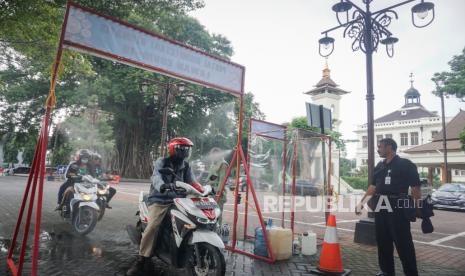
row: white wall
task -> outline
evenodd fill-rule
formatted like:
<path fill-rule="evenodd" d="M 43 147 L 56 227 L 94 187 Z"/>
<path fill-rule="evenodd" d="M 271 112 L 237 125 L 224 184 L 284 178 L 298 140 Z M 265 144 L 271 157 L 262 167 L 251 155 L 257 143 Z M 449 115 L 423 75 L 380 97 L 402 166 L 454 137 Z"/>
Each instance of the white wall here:
<path fill-rule="evenodd" d="M 337 120 L 335 124 L 333 126 L 333 130 L 338 131 L 339 131 L 339 126 L 341 121 L 340 118 L 340 102 L 341 96 L 329 93 L 323 93 L 325 94 L 321 94 L 314 96 L 312 96 L 312 102 L 317 105 L 322 105 L 327 108 L 331 110 L 332 110 L 332 118 L 333 120 Z"/>

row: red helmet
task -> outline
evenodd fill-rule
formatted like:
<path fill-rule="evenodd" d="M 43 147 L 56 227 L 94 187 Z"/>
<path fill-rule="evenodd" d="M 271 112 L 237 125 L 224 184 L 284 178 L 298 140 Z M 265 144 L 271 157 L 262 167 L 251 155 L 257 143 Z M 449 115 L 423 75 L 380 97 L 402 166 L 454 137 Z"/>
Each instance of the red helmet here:
<path fill-rule="evenodd" d="M 168 152 L 170 157 L 176 157 L 182 159 L 189 157 L 191 148 L 194 144 L 193 143 L 190 139 L 183 137 L 178 137 L 171 139 L 168 143 Z"/>

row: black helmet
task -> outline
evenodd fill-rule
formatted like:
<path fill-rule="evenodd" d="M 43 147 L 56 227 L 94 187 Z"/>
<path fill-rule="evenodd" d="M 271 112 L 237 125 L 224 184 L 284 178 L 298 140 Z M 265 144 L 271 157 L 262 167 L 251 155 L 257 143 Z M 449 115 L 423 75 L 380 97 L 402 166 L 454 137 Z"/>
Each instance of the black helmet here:
<path fill-rule="evenodd" d="M 81 149 L 77 151 L 76 156 L 76 161 L 82 162 L 84 160 L 85 162 L 82 163 L 86 163 L 91 158 L 91 151 L 87 149 Z M 86 159 L 87 161 L 85 161 Z"/>
<path fill-rule="evenodd" d="M 101 155 L 95 152 L 93 152 L 91 158 L 92 156 L 92 160 L 95 161 L 101 161 L 102 159 Z"/>

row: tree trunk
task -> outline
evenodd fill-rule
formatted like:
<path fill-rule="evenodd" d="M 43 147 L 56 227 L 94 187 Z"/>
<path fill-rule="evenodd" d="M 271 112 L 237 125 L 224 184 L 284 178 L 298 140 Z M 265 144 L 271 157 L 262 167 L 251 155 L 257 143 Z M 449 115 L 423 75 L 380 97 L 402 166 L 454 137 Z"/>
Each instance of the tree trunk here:
<path fill-rule="evenodd" d="M 155 144 L 159 142 L 154 139 L 153 131 L 155 131 L 153 125 L 157 125 L 153 119 L 155 114 L 153 106 L 151 106 L 142 111 L 136 107 L 130 108 L 125 112 L 136 113 L 130 118 L 136 118 L 135 122 L 128 121 L 126 118 L 115 118 L 114 130 L 115 132 L 115 155 L 111 166 L 116 169 L 121 176 L 128 178 L 132 178 L 145 179 L 151 176 L 153 168 L 153 159 L 151 154 Z"/>

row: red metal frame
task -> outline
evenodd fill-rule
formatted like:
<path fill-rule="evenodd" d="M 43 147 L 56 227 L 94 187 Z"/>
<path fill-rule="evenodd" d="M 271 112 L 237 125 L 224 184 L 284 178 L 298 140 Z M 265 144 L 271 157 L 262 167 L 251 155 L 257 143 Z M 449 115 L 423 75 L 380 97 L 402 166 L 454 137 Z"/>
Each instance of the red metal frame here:
<path fill-rule="evenodd" d="M 296 172 L 297 148 L 297 138 L 296 138 L 293 145 L 293 149 L 292 168 L 292 194 L 291 199 L 292 197 L 291 204 L 291 229 L 293 234 L 294 234 L 295 212 L 295 197 L 296 189 L 295 185 L 296 179 Z"/>
<path fill-rule="evenodd" d="M 285 189 L 286 165 L 287 157 L 286 153 L 287 149 L 287 137 L 286 139 L 287 131 L 287 127 L 274 123 L 258 119 L 250 118 L 249 121 L 248 145 L 248 150 L 247 159 L 249 171 L 250 171 L 250 154 L 252 134 L 252 121 L 264 123 L 270 125 L 275 126 L 283 130 L 284 134 L 284 139 L 279 139 L 275 137 L 264 135 L 261 133 L 254 133 L 255 135 L 269 139 L 283 141 L 284 145 L 283 164 L 283 181 L 282 185 L 283 197 L 285 194 Z M 254 237 L 247 234 L 248 218 L 248 186 L 246 186 L 246 204 L 245 208 L 244 227 L 244 237 L 248 237 L 252 238 Z M 282 228 L 285 228 L 285 215 L 284 208 L 282 208 L 282 222 L 281 224 Z"/>
<path fill-rule="evenodd" d="M 75 6 L 92 13 L 97 14 L 106 18 L 135 29 L 190 49 L 197 52 L 238 67 L 242 69 L 242 80 L 240 93 L 219 87 L 203 82 L 196 81 L 194 82 L 202 85 L 215 87 L 226 92 L 240 96 L 240 106 L 237 145 L 235 149 L 233 158 L 228 168 L 227 173 L 216 196 L 217 202 L 224 191 L 226 182 L 231 172 L 234 163 L 236 160 L 236 184 L 234 216 L 234 225 L 232 241 L 232 247 L 228 246 L 226 248 L 234 252 L 243 254 L 253 258 L 271 263 L 275 261 L 264 223 L 261 211 L 249 174 L 248 162 L 245 158 L 241 143 L 242 135 L 243 113 L 243 97 L 245 78 L 245 67 L 217 57 L 175 41 L 132 25 L 128 23 L 105 15 L 79 5 L 72 2 L 68 2 L 55 61 L 53 68 L 50 89 L 49 97 L 41 131 L 38 141 L 31 170 L 25 190 L 11 245 L 8 252 L 7 259 L 8 267 L 14 276 L 21 275 L 23 266 L 28 237 L 37 185 L 39 184 L 37 199 L 36 215 L 32 253 L 32 268 L 31 275 L 36 276 L 37 274 L 39 252 L 38 251 L 41 222 L 42 201 L 45 170 L 45 157 L 48 140 L 49 122 L 51 111 L 54 103 L 49 100 L 55 86 L 57 79 L 58 68 L 60 64 L 64 45 L 79 48 L 93 53 L 97 55 L 103 55 L 107 57 L 113 58 L 122 63 L 129 62 L 117 56 L 63 40 L 68 18 L 70 6 Z M 236 248 L 236 230 L 238 213 L 237 206 L 240 167 L 241 162 L 245 171 L 247 184 L 247 189 L 251 191 L 256 209 L 259 217 L 261 227 L 264 235 L 269 257 L 262 257 L 240 250 Z M 18 265 L 16 265 L 13 259 L 13 254 L 21 225 L 27 199 L 29 199 L 27 218 L 20 253 Z M 135 63 L 131 61 L 132 65 L 139 66 L 159 72 L 169 74 L 187 81 L 194 81 L 194 80 L 141 64 Z M 32 190 L 29 198 L 28 196 L 32 185 Z"/>
<path fill-rule="evenodd" d="M 246 186 L 246 193 L 245 206 L 244 225 L 244 237 L 247 238 L 248 236 L 247 232 L 248 222 L 248 205 L 249 189 L 247 184 Z M 251 138 L 252 134 L 251 131 L 252 123 L 252 119 L 249 119 L 249 123 L 248 140 L 247 162 L 247 165 L 250 172 L 250 156 L 251 142 Z"/>
<path fill-rule="evenodd" d="M 319 140 L 324 143 L 328 143 L 329 147 L 328 152 L 329 152 L 329 156 L 328 160 L 329 164 L 327 172 L 327 177 L 326 188 L 328 199 L 327 203 L 324 207 L 330 210 L 331 205 L 329 201 L 331 200 L 329 196 L 331 195 L 331 153 L 332 148 L 331 147 L 331 137 L 323 134 L 312 131 L 306 130 L 304 129 L 294 128 L 297 132 L 302 131 L 308 133 L 315 134 L 316 137 L 300 139 L 298 137 L 298 133 L 293 144 L 292 174 L 292 186 L 291 221 L 291 228 L 294 235 L 295 207 L 295 196 L 296 190 L 295 192 L 296 172 L 296 159 L 297 161 L 296 154 L 297 149 L 296 147 L 298 141 L 309 140 Z"/>
<path fill-rule="evenodd" d="M 282 195 L 284 198 L 285 194 L 285 188 L 286 178 L 287 160 L 287 127 L 284 131 L 284 135 L 285 139 L 284 139 L 283 166 L 283 170 L 282 189 Z M 284 209 L 283 207 L 282 214 L 282 228 L 285 228 L 285 214 Z"/>
<path fill-rule="evenodd" d="M 52 108 L 51 103 L 47 98 L 47 105 L 43 122 L 35 152 L 33 162 L 24 194 L 18 218 L 16 223 L 12 241 L 7 256 L 7 264 L 13 276 L 22 275 L 22 271 L 23 267 L 29 232 L 36 193 L 37 184 L 39 184 L 37 199 L 36 214 L 32 251 L 32 267 L 31 276 L 37 276 L 39 239 L 41 223 L 41 219 L 43 188 L 45 172 L 45 158 L 48 141 L 49 121 Z M 52 73 L 49 97 L 54 89 L 57 79 L 58 70 L 61 60 L 63 47 L 62 47 L 69 11 L 69 6 L 68 4 L 65 14 L 58 47 Z M 13 259 L 13 252 L 16 246 L 17 237 L 20 230 L 26 202 L 28 198 L 29 197 L 28 209 L 18 263 L 17 266 Z M 32 188 L 30 196 L 28 195 L 32 184 Z"/>

